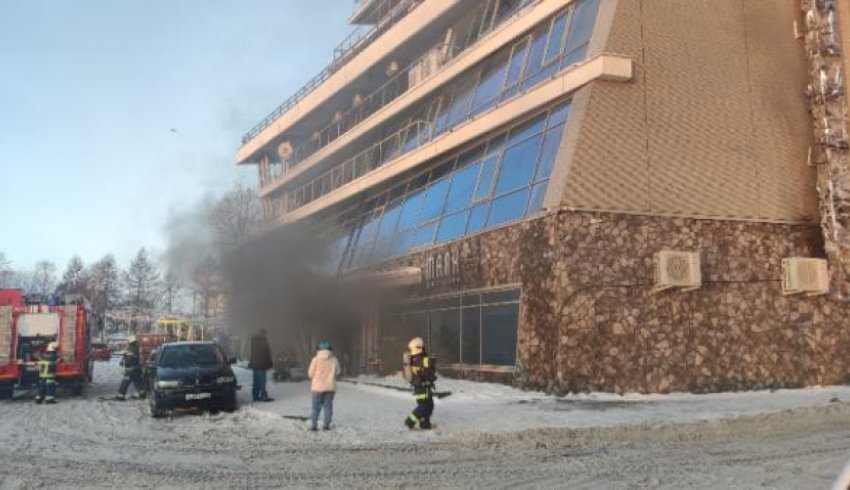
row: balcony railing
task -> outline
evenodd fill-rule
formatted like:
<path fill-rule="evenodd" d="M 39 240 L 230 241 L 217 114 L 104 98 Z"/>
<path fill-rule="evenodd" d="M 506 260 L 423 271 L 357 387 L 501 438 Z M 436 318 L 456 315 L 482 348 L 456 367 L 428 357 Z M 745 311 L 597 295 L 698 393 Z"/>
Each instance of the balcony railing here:
<path fill-rule="evenodd" d="M 367 118 L 392 102 L 425 79 L 437 72 L 447 63 L 461 53 L 475 45 L 480 40 L 518 12 L 537 1 L 538 0 L 523 0 L 489 24 L 480 23 L 484 27 L 471 33 L 464 39 L 457 39 L 452 42 L 439 44 L 408 65 L 353 107 L 340 115 L 332 122 L 318 131 L 309 139 L 297 145 L 294 149 L 293 154 L 276 174 L 280 175 L 287 173 L 315 153 L 324 148 Z M 492 11 L 484 7 L 479 13 L 483 16 L 492 15 Z M 477 19 L 473 24 L 478 23 Z"/>
<path fill-rule="evenodd" d="M 403 0 L 376 24 L 368 27 L 358 27 L 335 48 L 333 61 L 318 74 L 310 80 L 300 89 L 250 130 L 241 138 L 243 146 L 255 138 L 265 129 L 313 91 L 335 73 L 349 60 L 364 49 L 424 0 Z"/>
<path fill-rule="evenodd" d="M 432 134 L 432 125 L 425 121 L 416 121 L 390 136 L 376 143 L 360 153 L 338 165 L 287 194 L 287 211 L 291 211 L 307 204 L 358 178 L 371 172 L 392 160 L 415 149 L 431 140 Z"/>

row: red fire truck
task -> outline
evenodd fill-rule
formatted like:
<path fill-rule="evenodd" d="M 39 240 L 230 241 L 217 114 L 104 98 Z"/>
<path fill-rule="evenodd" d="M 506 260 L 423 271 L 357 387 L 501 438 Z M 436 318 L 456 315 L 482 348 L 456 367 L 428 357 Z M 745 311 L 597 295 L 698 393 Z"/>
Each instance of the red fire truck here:
<path fill-rule="evenodd" d="M 67 388 L 77 396 L 92 379 L 94 361 L 90 351 L 91 334 L 97 319 L 87 301 L 79 296 L 70 296 L 62 300 L 35 295 L 23 296 L 16 304 L 0 305 L 0 398 L 11 398 L 15 388 L 28 388 L 34 386 L 38 379 L 38 361 L 50 342 L 57 342 L 59 355 L 57 366 L 57 381 L 60 388 Z"/>

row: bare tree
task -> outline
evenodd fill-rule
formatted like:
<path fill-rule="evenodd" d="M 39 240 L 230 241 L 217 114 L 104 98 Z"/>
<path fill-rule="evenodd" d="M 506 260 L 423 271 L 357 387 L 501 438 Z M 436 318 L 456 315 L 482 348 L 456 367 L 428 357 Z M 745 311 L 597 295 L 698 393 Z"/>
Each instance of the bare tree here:
<path fill-rule="evenodd" d="M 56 265 L 49 261 L 39 261 L 36 265 L 34 270 L 28 274 L 24 281 L 24 285 L 27 292 L 37 294 L 48 295 L 54 292 L 56 281 Z"/>
<path fill-rule="evenodd" d="M 104 315 L 110 310 L 116 306 L 120 299 L 119 274 L 120 272 L 113 255 L 108 254 L 90 266 L 87 272 L 89 281 L 88 294 L 96 311 Z"/>
<path fill-rule="evenodd" d="M 11 268 L 11 261 L 8 260 L 3 252 L 0 252 L 0 288 L 9 287 L 13 286 L 14 280 L 14 272 Z"/>
<path fill-rule="evenodd" d="M 126 294 L 127 305 L 146 310 L 152 310 L 155 306 L 159 284 L 160 275 L 156 267 L 149 258 L 146 250 L 143 246 L 139 251 L 136 256 L 132 261 L 128 270 L 124 272 L 123 276 Z"/>
<path fill-rule="evenodd" d="M 61 280 L 56 289 L 56 293 L 61 295 L 72 294 L 88 294 L 88 279 L 84 264 L 82 260 L 79 256 L 74 256 L 69 262 Z"/>
<path fill-rule="evenodd" d="M 236 183 L 232 189 L 214 203 L 209 211 L 209 222 L 216 235 L 216 246 L 229 250 L 235 246 L 250 233 L 255 230 L 261 221 L 262 213 L 259 198 L 255 190 L 241 183 Z"/>
<path fill-rule="evenodd" d="M 169 269 L 166 274 L 162 283 L 163 295 L 163 308 L 166 313 L 172 314 L 174 310 L 174 303 L 178 300 L 183 288 L 182 282 L 177 274 L 173 270 Z"/>

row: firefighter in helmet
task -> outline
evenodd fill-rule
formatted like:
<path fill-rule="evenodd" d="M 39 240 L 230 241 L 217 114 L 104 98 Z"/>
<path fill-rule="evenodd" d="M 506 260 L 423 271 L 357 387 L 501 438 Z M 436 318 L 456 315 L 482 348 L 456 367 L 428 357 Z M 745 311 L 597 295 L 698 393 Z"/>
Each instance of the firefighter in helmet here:
<path fill-rule="evenodd" d="M 417 406 L 405 420 L 405 424 L 409 429 L 413 429 L 418 425 L 420 429 L 427 430 L 432 428 L 430 418 L 433 412 L 434 406 L 432 393 L 434 389 L 434 383 L 436 379 L 435 360 L 429 357 L 426 351 L 423 339 L 418 337 L 411 340 L 408 345 L 408 350 L 404 354 L 404 370 L 405 378 L 413 385 L 414 396 Z"/>
<path fill-rule="evenodd" d="M 123 355 L 121 363 L 123 367 L 123 377 L 119 387 L 119 391 L 118 400 L 125 400 L 127 391 L 131 383 L 133 384 L 139 397 L 146 398 L 146 390 L 142 374 L 139 346 L 135 336 L 128 337 L 128 345 Z"/>
<path fill-rule="evenodd" d="M 39 376 L 38 390 L 36 397 L 36 403 L 40 404 L 43 402 L 48 404 L 52 404 L 56 403 L 56 366 L 58 361 L 57 346 L 57 342 L 51 342 L 47 345 L 46 352 L 41 355 L 38 362 Z"/>

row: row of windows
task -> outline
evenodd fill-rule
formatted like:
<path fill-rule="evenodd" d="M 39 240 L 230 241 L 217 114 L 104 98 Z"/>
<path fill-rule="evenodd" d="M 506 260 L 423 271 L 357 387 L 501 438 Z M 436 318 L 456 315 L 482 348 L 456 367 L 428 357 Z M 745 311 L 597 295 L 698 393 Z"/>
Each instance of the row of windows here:
<path fill-rule="evenodd" d="M 410 72 L 406 69 L 394 76 L 378 89 L 343 114 L 339 115 L 338 119 L 313 135 L 308 139 L 295 147 L 289 165 L 294 166 L 337 139 L 365 119 L 400 96 L 412 87 Z M 482 0 L 474 10 L 456 22 L 451 30 L 453 34 L 447 45 L 442 47 L 445 54 L 440 62 L 445 63 L 475 43 L 482 37 L 500 25 L 513 13 L 530 4 L 534 0 Z M 282 166 L 277 165 L 273 168 L 272 179 L 283 171 Z M 408 69 L 416 64 L 412 63 Z"/>
<path fill-rule="evenodd" d="M 430 354 L 437 357 L 438 365 L 456 364 L 477 365 L 515 366 L 519 323 L 519 290 L 501 293 L 513 297 L 505 301 L 493 301 L 484 295 L 473 304 L 459 305 L 460 295 L 447 299 L 455 305 L 438 309 L 410 311 L 390 316 L 388 328 L 405 328 L 406 332 L 421 336 L 426 339 Z"/>
<path fill-rule="evenodd" d="M 338 165 L 330 171 L 287 193 L 287 210 L 296 209 L 334 190 L 415 149 L 451 129 L 488 110 L 498 103 L 515 96 L 548 79 L 560 71 L 584 58 L 598 8 L 598 0 L 582 0 L 572 4 L 535 28 L 532 32 L 515 41 L 454 81 L 425 103 L 418 106 L 393 125 L 388 125 L 387 137 L 354 157 Z"/>
<path fill-rule="evenodd" d="M 532 214 L 540 209 L 570 111 L 570 102 L 564 102 L 506 131 L 502 132 L 442 161 L 410 180 L 392 188 L 366 204 L 358 219 L 343 227 L 345 234 L 338 239 L 332 251 L 330 269 L 342 270 L 364 266 L 392 256 L 403 255 L 417 248 L 443 243 Z"/>

